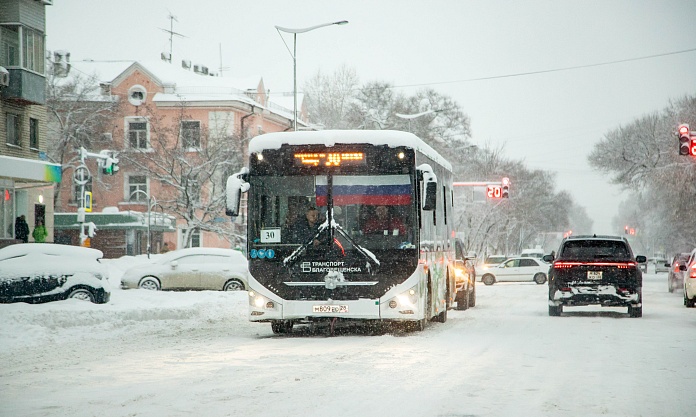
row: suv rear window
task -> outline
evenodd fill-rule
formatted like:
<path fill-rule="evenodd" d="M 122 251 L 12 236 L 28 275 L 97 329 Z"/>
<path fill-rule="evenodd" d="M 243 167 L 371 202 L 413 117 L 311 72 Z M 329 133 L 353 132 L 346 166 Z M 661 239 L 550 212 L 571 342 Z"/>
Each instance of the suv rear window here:
<path fill-rule="evenodd" d="M 567 259 L 587 260 L 602 259 L 630 259 L 631 255 L 625 243 L 621 241 L 611 240 L 575 240 L 566 242 L 560 255 L 560 258 Z"/>

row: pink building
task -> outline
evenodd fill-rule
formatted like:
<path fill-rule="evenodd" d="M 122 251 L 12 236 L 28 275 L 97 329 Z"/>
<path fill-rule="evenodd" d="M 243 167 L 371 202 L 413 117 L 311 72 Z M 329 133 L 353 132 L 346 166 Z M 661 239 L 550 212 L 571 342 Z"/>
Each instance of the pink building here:
<path fill-rule="evenodd" d="M 176 248 L 187 246 L 185 238 L 192 234 L 189 246 L 229 247 L 241 244 L 246 225 L 242 215 L 232 226 L 233 234 L 190 228 L 180 214 L 165 211 L 153 203 L 165 200 L 172 185 L 151 175 L 136 164 L 127 164 L 129 155 L 146 158 L 155 140 L 165 137 L 173 147 L 183 146 L 183 157 L 199 165 L 207 137 L 224 137 L 236 142 L 229 145 L 239 150 L 241 162 L 246 160 L 248 139 L 259 134 L 289 130 L 293 127 L 292 94 L 272 99 L 261 77 L 236 79 L 211 75 L 206 67 L 186 62 L 83 61 L 71 63 L 70 73 L 96 77 L 101 95 L 95 100 L 117 100 L 120 108 L 109 125 L 104 126 L 99 142 L 105 146 L 101 149 L 87 149 L 93 154 L 105 148 L 119 152 L 119 170 L 114 176 L 101 175 L 95 158 L 85 161 L 94 179 L 85 186 L 93 194 L 93 212 L 85 221 L 97 223 L 97 235 L 91 239 L 91 246 L 103 250 L 108 257 L 145 253 L 148 231 L 151 237 L 151 253 L 157 253 L 165 241 Z M 76 212 L 80 202 L 80 188 L 73 180 L 73 170 L 64 171 L 59 205 L 62 213 L 56 213 L 56 241 L 79 245 L 79 232 L 76 221 Z M 146 212 L 150 205 L 150 220 L 133 221 L 133 211 Z M 221 211 L 213 221 L 230 226 L 231 220 Z M 307 127 L 305 105 L 301 105 L 298 125 Z M 212 198 L 210 188 L 205 188 L 199 197 L 203 202 Z M 213 193 L 219 196 L 220 188 L 214 188 Z"/>

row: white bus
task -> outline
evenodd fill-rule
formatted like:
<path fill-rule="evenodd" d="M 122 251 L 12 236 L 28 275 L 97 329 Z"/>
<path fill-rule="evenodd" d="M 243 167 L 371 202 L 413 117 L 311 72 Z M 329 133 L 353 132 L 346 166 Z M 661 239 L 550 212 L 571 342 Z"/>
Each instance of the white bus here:
<path fill-rule="evenodd" d="M 289 333 L 295 324 L 323 322 L 331 327 L 349 321 L 403 322 L 407 328 L 422 330 L 428 320 L 447 321 L 447 311 L 455 302 L 454 244 L 451 165 L 427 144 L 411 133 L 396 131 L 321 131 L 270 133 L 253 138 L 249 145 L 250 164 L 227 180 L 227 215 L 238 216 L 242 192 L 247 192 L 247 255 L 249 263 L 249 317 L 251 321 L 270 322 L 275 333 Z M 320 221 L 312 228 L 305 216 L 308 210 L 318 210 Z M 385 212 L 392 220 L 387 223 L 377 221 Z"/>

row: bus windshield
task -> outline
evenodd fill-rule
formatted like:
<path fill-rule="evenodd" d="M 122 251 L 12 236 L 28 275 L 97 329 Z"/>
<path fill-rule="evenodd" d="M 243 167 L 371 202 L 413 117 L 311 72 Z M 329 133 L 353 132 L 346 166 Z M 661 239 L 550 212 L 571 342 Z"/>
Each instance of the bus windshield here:
<path fill-rule="evenodd" d="M 322 224 L 326 223 L 328 206 L 333 208 L 333 221 L 350 239 L 330 231 L 330 225 L 325 224 L 325 236 L 319 236 L 314 243 L 318 246 L 333 235 L 342 251 L 351 250 L 354 244 L 369 250 L 400 249 L 413 249 L 417 230 L 417 221 L 412 203 L 415 198 L 413 180 L 409 174 L 388 175 L 344 175 L 266 176 L 256 176 L 251 179 L 253 192 L 250 196 L 250 203 L 256 207 L 249 219 L 249 234 L 251 247 L 294 246 L 302 245 L 314 238 Z"/>

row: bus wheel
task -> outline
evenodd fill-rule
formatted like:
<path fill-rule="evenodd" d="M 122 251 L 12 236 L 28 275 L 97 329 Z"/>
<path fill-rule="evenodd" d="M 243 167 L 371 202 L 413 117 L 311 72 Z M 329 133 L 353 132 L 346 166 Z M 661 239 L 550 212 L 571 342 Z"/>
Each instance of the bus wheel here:
<path fill-rule="evenodd" d="M 271 325 L 273 333 L 276 334 L 287 334 L 292 332 L 294 322 L 290 321 L 272 321 Z"/>
<path fill-rule="evenodd" d="M 437 315 L 436 320 L 437 322 L 444 323 L 447 321 L 447 308 L 444 309 L 444 310 Z"/>
<path fill-rule="evenodd" d="M 457 296 L 457 304 L 456 309 L 459 310 L 464 310 L 468 309 L 469 305 L 469 295 L 470 289 L 465 292 L 464 291 L 458 292 Z"/>

